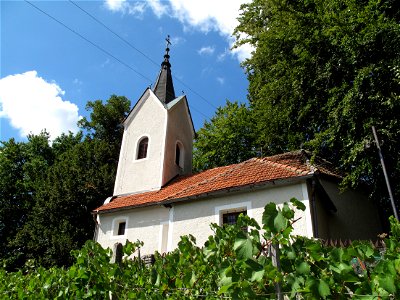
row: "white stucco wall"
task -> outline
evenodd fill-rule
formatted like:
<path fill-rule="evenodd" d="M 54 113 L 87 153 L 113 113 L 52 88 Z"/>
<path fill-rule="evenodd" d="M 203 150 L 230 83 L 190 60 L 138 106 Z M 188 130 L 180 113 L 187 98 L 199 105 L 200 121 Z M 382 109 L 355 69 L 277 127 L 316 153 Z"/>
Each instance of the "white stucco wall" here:
<path fill-rule="evenodd" d="M 134 241 L 138 239 L 144 241 L 144 246 L 141 250 L 141 254 L 150 254 L 160 250 L 163 238 L 162 224 L 168 224 L 167 251 L 176 248 L 181 236 L 191 234 L 196 237 L 198 246 L 202 246 L 212 232 L 209 225 L 218 222 L 219 218 L 218 209 L 223 209 L 246 205 L 248 209 L 247 214 L 251 217 L 255 218 L 260 226 L 265 205 L 270 202 L 274 202 L 280 205 L 294 197 L 300 200 L 308 207 L 309 203 L 307 189 L 305 183 L 298 183 L 289 185 L 272 187 L 240 193 L 227 193 L 218 197 L 173 204 L 171 208 L 166 208 L 162 206 L 156 206 L 134 209 L 112 213 L 101 214 L 99 218 L 100 222 L 97 240 L 103 247 L 111 247 L 117 242 L 123 242 L 127 239 Z M 304 212 L 297 211 L 295 218 L 302 218 L 294 224 L 294 234 L 312 237 L 311 218 L 309 209 Z M 126 235 L 122 237 L 116 237 L 112 235 L 112 228 L 113 220 L 122 217 L 128 217 Z"/>
<path fill-rule="evenodd" d="M 178 174 L 190 174 L 192 170 L 192 152 L 194 135 L 190 118 L 187 112 L 186 100 L 182 98 L 181 100 L 168 110 L 168 115 L 164 159 L 164 164 L 163 185 L 166 183 Z M 178 165 L 175 164 L 175 154 L 176 144 L 179 140 L 183 147 L 183 153 L 181 153 L 183 161 L 183 169 L 180 169 Z"/>
<path fill-rule="evenodd" d="M 165 108 L 151 91 L 148 89 L 131 114 L 126 121 L 121 148 L 119 162 L 114 190 L 114 195 L 159 189 L 162 183 L 162 162 L 166 131 L 167 113 Z M 136 160 L 138 143 L 143 136 L 149 137 L 147 154 L 147 158 Z"/>
<path fill-rule="evenodd" d="M 169 218 L 169 209 L 161 206 L 152 206 L 154 207 L 141 208 L 133 210 L 110 213 L 100 215 L 97 236 L 97 241 L 105 248 L 109 248 L 113 249 L 113 245 L 118 242 L 124 244 L 127 239 L 133 242 L 139 240 L 144 242 L 144 246 L 141 250 L 142 254 L 154 253 L 155 250 L 159 250 L 160 240 L 160 227 L 162 222 L 168 222 Z M 127 218 L 126 234 L 123 236 L 113 236 L 113 221 L 125 218 Z M 116 226 L 115 221 L 114 226 Z"/>
<path fill-rule="evenodd" d="M 237 207 L 250 206 L 251 208 L 246 213 L 253 218 L 261 225 L 265 205 L 270 202 L 274 202 L 281 206 L 284 202 L 288 202 L 290 198 L 294 197 L 304 202 L 308 207 L 308 198 L 303 197 L 302 183 L 288 186 L 276 187 L 237 194 L 227 194 L 221 197 L 205 200 L 194 201 L 189 204 L 182 203 L 174 205 L 174 219 L 171 245 L 174 249 L 180 240 L 180 236 L 185 235 L 189 233 L 196 237 L 197 243 L 199 246 L 203 245 L 209 235 L 213 234 L 209 224 L 213 223 L 217 223 L 220 217 L 215 208 L 227 209 Z M 312 237 L 312 228 L 307 228 L 308 225 L 312 226 L 310 222 L 311 218 L 309 211 L 304 212 L 296 211 L 296 218 L 302 217 L 299 221 L 295 223 L 293 234 Z"/>

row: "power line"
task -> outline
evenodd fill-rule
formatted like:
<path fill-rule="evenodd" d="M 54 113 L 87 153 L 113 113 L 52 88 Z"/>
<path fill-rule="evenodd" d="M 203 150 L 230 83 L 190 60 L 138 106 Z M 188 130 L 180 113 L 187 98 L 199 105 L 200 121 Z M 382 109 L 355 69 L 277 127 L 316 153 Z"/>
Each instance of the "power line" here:
<path fill-rule="evenodd" d="M 117 33 L 110 28 L 94 16 L 80 6 L 78 4 L 71 0 L 68 1 L 71 3 L 83 12 L 90 17 L 109 31 L 133 49 L 138 52 L 151 62 L 157 66 L 159 66 L 159 63 L 156 62 L 143 52 L 137 48 L 128 41 L 122 37 Z"/>
<path fill-rule="evenodd" d="M 106 50 L 100 46 L 90 40 L 78 32 L 71 28 L 61 21 L 52 16 L 48 13 L 44 11 L 29 1 L 27 0 L 23 0 L 39 11 L 58 23 L 81 38 L 95 47 L 102 52 L 111 57 L 143 78 L 151 83 L 152 83 L 152 80 L 135 69 Z M 209 118 L 209 117 L 194 107 L 192 106 L 192 110 L 195 111 L 207 119 Z M 139 50 L 135 48 L 133 48 L 137 51 L 142 54 L 146 57 L 152 61 L 150 58 L 149 58 Z M 130 43 L 126 41 L 129 45 L 133 47 Z M 193 92 L 197 94 L 197 93 L 192 90 Z"/>
<path fill-rule="evenodd" d="M 173 78 L 180 82 L 182 84 L 186 87 L 192 92 L 202 99 L 203 100 L 215 109 L 219 109 L 214 105 L 201 95 L 186 84 L 181 80 L 175 76 L 173 76 Z"/>
<path fill-rule="evenodd" d="M 141 54 L 142 55 L 151 62 L 157 66 L 159 66 L 159 64 L 143 52 L 133 45 L 128 41 L 110 28 L 101 21 L 84 9 L 75 2 L 71 0 L 68 1 L 71 3 L 91 18 L 101 25 L 106 29 L 117 37 L 134 50 Z M 200 94 L 194 90 L 180 79 L 173 75 L 172 75 L 174 79 L 178 81 L 188 89 L 192 92 L 215 109 L 217 109 L 217 107 Z"/>
<path fill-rule="evenodd" d="M 52 16 L 35 5 L 29 1 L 25 0 L 23 0 L 32 6 L 36 9 L 55 21 L 72 32 L 92 45 L 104 53 L 111 57 L 133 71 L 138 75 L 147 80 L 151 83 L 153 81 L 126 63 L 119 59 L 109 52 L 100 46 L 96 44 L 79 33 L 62 22 Z"/>

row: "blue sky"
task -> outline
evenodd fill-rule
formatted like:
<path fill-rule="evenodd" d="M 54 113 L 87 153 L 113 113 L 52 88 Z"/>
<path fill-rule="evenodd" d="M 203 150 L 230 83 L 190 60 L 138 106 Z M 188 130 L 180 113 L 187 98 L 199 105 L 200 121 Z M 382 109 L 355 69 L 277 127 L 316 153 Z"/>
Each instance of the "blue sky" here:
<path fill-rule="evenodd" d="M 196 131 L 215 114 L 216 107 L 224 105 L 226 99 L 246 102 L 248 82 L 240 63 L 251 51 L 247 48 L 231 51 L 232 41 L 231 33 L 236 24 L 240 1 L 179 0 L 163 1 L 156 0 L 136 1 L 109 0 L 105 1 L 31 1 L 1 1 L 0 123 L 0 140 L 7 140 L 12 137 L 22 141 L 29 132 L 38 133 L 45 127 L 53 139 L 62 132 L 77 131 L 76 122 L 80 117 L 89 115 L 84 106 L 90 100 L 106 100 L 113 94 L 126 96 L 134 105 L 145 89 L 156 80 L 164 54 L 166 36 L 170 34 L 172 44 L 170 53 L 176 95 L 187 94 Z M 121 40 L 87 14 L 93 16 L 125 40 Z"/>

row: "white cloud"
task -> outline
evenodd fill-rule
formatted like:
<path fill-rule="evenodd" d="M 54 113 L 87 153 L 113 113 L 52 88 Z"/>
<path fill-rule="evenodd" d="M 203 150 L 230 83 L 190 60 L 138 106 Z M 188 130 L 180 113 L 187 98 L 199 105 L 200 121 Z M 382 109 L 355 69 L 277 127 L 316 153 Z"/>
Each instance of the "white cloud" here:
<path fill-rule="evenodd" d="M 230 49 L 226 48 L 223 52 L 219 53 L 217 57 L 217 61 L 220 62 L 224 61 L 226 57 L 230 52 Z"/>
<path fill-rule="evenodd" d="M 83 85 L 83 82 L 77 78 L 76 77 L 73 81 L 73 84 L 80 86 Z"/>
<path fill-rule="evenodd" d="M 165 5 L 160 2 L 162 1 L 154 0 L 147 0 L 147 2 L 151 8 L 154 14 L 159 18 L 161 17 L 168 12 L 168 7 Z"/>
<path fill-rule="evenodd" d="M 214 53 L 215 49 L 215 47 L 211 46 L 206 46 L 204 47 L 203 47 L 197 51 L 199 55 L 212 55 Z"/>
<path fill-rule="evenodd" d="M 77 132 L 78 130 L 76 123 L 81 118 L 78 114 L 78 106 L 61 98 L 66 93 L 54 82 L 49 82 L 38 76 L 36 71 L 30 71 L 21 74 L 11 75 L 0 79 L 0 103 L 1 105 L 0 118 L 8 118 L 12 127 L 18 129 L 21 136 L 24 137 L 30 133 L 39 134 L 44 128 L 48 131 L 53 139 L 60 135 L 61 133 L 70 131 Z"/>
<path fill-rule="evenodd" d="M 129 5 L 126 1 L 124 6 L 126 7 L 126 8 L 129 14 L 135 15 L 139 17 L 141 17 L 145 11 L 146 7 L 146 4 L 143 2 L 137 2 L 132 5 Z"/>
<path fill-rule="evenodd" d="M 179 20 L 186 29 L 191 28 L 205 32 L 213 30 L 218 32 L 225 37 L 231 48 L 235 40 L 232 36 L 233 30 L 238 24 L 238 20 L 240 5 L 250 0 L 232 0 L 226 1 L 204 0 L 200 1 L 196 0 L 172 0 L 165 2 L 162 0 L 150 0 L 146 4 L 158 18 L 166 14 Z M 125 0 L 105 0 L 108 8 L 113 11 L 129 12 L 129 6 L 135 5 Z M 239 61 L 243 61 L 246 58 L 250 57 L 253 47 L 246 45 L 232 51 L 232 55 L 236 55 Z"/>
<path fill-rule="evenodd" d="M 125 0 L 107 0 L 106 2 L 105 0 L 106 7 L 112 11 L 120 11 L 124 9 L 123 7 L 124 7 Z"/>
<path fill-rule="evenodd" d="M 212 74 L 214 70 L 211 66 L 206 66 L 208 67 L 204 67 L 201 71 L 201 76 L 208 76 Z"/>
<path fill-rule="evenodd" d="M 168 12 L 168 6 L 161 3 L 161 1 L 156 0 L 138 1 L 132 2 L 125 0 L 105 0 L 105 7 L 114 12 L 128 13 L 137 17 L 141 17 L 147 7 L 150 7 L 153 13 L 159 18 Z"/>
<path fill-rule="evenodd" d="M 172 36 L 170 40 L 171 44 L 171 45 L 176 46 L 180 44 L 185 43 L 186 41 L 183 37 L 175 36 L 173 38 Z"/>
<path fill-rule="evenodd" d="M 110 65 L 110 60 L 108 57 L 103 63 L 102 62 L 100 66 L 103 68 L 107 66 L 109 63 Z"/>
<path fill-rule="evenodd" d="M 241 47 L 233 49 L 232 52 L 233 54 L 237 56 L 238 60 L 241 62 L 250 57 L 251 57 L 251 53 L 255 50 L 254 47 L 248 44 L 245 44 L 241 46 Z M 233 41 L 232 44 L 233 46 Z"/>
<path fill-rule="evenodd" d="M 213 30 L 218 31 L 221 35 L 225 37 L 230 47 L 232 47 L 234 42 L 232 35 L 233 32 L 238 23 L 237 19 L 239 15 L 239 10 L 242 3 L 248 2 L 248 0 L 234 0 L 226 1 L 204 0 L 200 1 L 176 0 L 170 0 L 170 4 L 172 11 L 172 15 L 180 21 L 185 26 L 193 27 L 204 32 L 207 32 Z M 252 49 L 249 45 L 248 47 L 241 47 L 232 52 L 233 55 L 236 55 L 240 62 L 246 58 L 250 57 Z"/>
<path fill-rule="evenodd" d="M 217 82 L 221 85 L 223 85 L 225 82 L 225 78 L 221 77 L 216 77 Z"/>

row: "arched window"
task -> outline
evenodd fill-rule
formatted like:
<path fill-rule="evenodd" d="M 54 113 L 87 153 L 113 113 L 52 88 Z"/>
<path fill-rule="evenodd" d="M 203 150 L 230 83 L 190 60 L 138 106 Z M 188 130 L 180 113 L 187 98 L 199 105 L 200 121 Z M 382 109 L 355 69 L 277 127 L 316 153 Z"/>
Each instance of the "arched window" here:
<path fill-rule="evenodd" d="M 179 145 L 180 144 L 176 144 L 176 152 L 175 159 L 175 163 L 180 166 L 180 159 L 181 151 Z"/>
<path fill-rule="evenodd" d="M 184 153 L 182 144 L 179 142 L 176 143 L 175 156 L 175 164 L 182 168 L 183 168 L 183 159 Z"/>
<path fill-rule="evenodd" d="M 137 159 L 142 159 L 147 157 L 148 141 L 150 140 L 146 137 L 142 139 L 139 144 L 138 149 Z"/>

